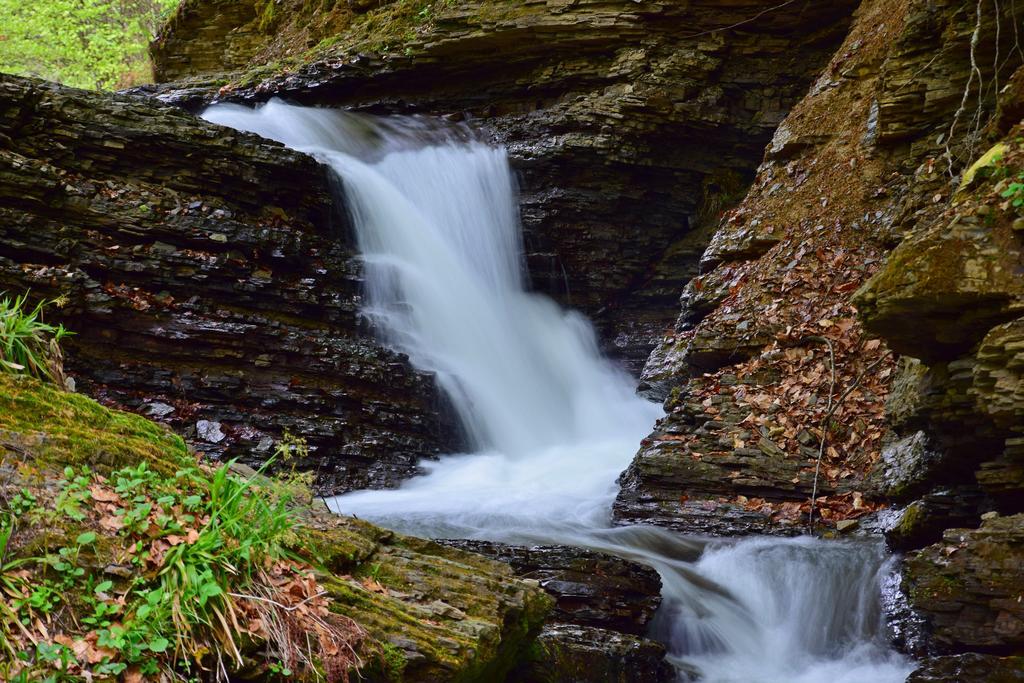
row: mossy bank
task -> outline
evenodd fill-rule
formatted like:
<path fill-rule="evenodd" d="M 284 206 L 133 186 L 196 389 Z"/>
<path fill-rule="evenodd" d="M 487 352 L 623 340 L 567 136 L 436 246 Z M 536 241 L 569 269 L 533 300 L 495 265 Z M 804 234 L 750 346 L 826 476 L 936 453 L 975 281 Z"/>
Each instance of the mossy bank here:
<path fill-rule="evenodd" d="M 356 674 L 369 681 L 499 681 L 528 650 L 550 607 L 550 599 L 533 584 L 515 579 L 508 567 L 473 554 L 398 535 L 357 520 L 334 516 L 315 503 L 298 480 L 270 479 L 242 468 L 212 467 L 199 463 L 180 438 L 144 418 L 106 409 L 90 399 L 62 391 L 29 378 L 0 374 L 0 494 L 6 538 L 0 576 L 7 606 L 0 616 L 5 649 L 5 680 L 40 680 L 58 671 L 73 680 L 90 676 L 100 680 L 121 676 L 222 678 L 230 674 L 233 680 L 277 680 L 287 673 L 293 678 L 340 680 Z M 288 648 L 307 648 L 314 656 L 299 656 Z M 171 581 L 182 570 L 181 584 Z"/>

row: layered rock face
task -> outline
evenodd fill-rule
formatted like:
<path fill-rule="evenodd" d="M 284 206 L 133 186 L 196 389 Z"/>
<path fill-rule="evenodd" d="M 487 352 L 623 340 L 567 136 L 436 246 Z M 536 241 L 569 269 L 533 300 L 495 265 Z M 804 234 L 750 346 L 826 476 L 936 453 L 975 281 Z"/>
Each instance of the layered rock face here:
<path fill-rule="evenodd" d="M 681 288 L 694 275 L 715 214 L 742 192 L 774 129 L 840 40 L 855 2 L 799 3 L 773 12 L 771 2 L 591 2 L 503 0 L 428 3 L 415 15 L 403 3 L 327 4 L 317 11 L 286 3 L 261 3 L 250 11 L 233 2 L 187 2 L 152 48 L 159 79 L 172 82 L 155 89 L 163 99 L 195 107 L 216 97 L 251 102 L 278 96 L 303 103 L 350 107 L 380 112 L 424 113 L 466 120 L 509 149 L 520 175 L 529 267 L 536 287 L 587 313 L 596 322 L 606 347 L 636 370 L 674 316 L 671 308 Z M 276 68 L 254 69 L 277 59 Z"/>
<path fill-rule="evenodd" d="M 996 102 L 994 83 L 1007 83 L 1021 60 L 1002 27 L 1013 26 L 1012 11 L 982 12 L 979 25 L 974 3 L 864 2 L 844 46 L 774 137 L 749 195 L 724 220 L 701 261 L 706 272 L 686 286 L 677 327 L 651 356 L 642 376 L 647 392 L 668 398 L 666 416 L 625 475 L 615 514 L 624 522 L 654 518 L 672 527 L 722 533 L 745 532 L 792 533 L 808 528 L 811 493 L 817 490 L 815 523 L 849 527 L 885 502 L 914 500 L 944 521 L 928 537 L 906 531 L 904 545 L 935 541 L 944 526 L 976 521 L 991 502 L 973 481 L 982 450 L 1006 442 L 988 411 L 1001 416 L 1004 431 L 1018 418 L 1011 408 L 1019 391 L 1011 322 L 982 342 L 990 327 L 1014 317 L 1014 289 L 1019 283 L 1019 242 L 1009 225 L 973 217 L 954 232 L 929 224 L 963 198 L 951 180 L 987 147 L 970 121 L 996 121 L 996 110 L 1012 111 L 1009 95 Z M 931 361 L 975 347 L 986 357 L 984 371 L 962 361 L 930 367 L 909 359 L 897 362 L 891 350 Z M 993 480 L 986 493 L 1008 503 L 1014 468 L 990 463 L 979 478 Z M 936 257 L 933 311 L 911 295 L 928 290 L 929 282 L 906 264 Z M 904 235 L 910 234 L 865 292 L 853 299 Z M 983 82 L 978 105 L 978 75 L 971 76 L 971 44 L 977 28 L 974 54 Z M 946 248 L 923 244 L 927 234 L 942 232 Z M 966 91 L 971 105 L 958 114 Z M 938 484 L 959 483 L 954 493 Z"/>
<path fill-rule="evenodd" d="M 67 342 L 69 368 L 82 391 L 171 424 L 198 449 L 214 456 L 266 460 L 286 430 L 308 439 L 312 458 L 299 466 L 316 469 L 324 491 L 389 485 L 415 472 L 418 459 L 452 447 L 454 439 L 431 378 L 412 370 L 405 359 L 379 346 L 359 322 L 360 269 L 346 220 L 332 205 L 328 173 L 312 160 L 273 144 L 207 124 L 178 109 L 145 99 L 88 93 L 0 75 L 0 290 L 65 300 L 60 320 L 77 334 Z"/>
<path fill-rule="evenodd" d="M 863 2 L 846 43 L 775 135 L 749 194 L 724 220 L 702 259 L 703 274 L 686 286 L 677 327 L 651 356 L 643 375 L 645 391 L 666 398 L 667 413 L 623 477 L 615 512 L 620 522 L 655 521 L 681 530 L 717 533 L 793 533 L 814 526 L 843 530 L 882 527 L 893 547 L 912 551 L 903 565 L 903 583 L 910 605 L 926 626 L 919 654 L 933 654 L 911 680 L 1019 681 L 1022 532 L 1021 397 L 1021 189 L 1021 70 L 1014 38 L 1004 31 L 1020 22 L 1011 9 L 991 2 Z M 870 514 L 888 503 L 898 507 L 883 515 Z"/>

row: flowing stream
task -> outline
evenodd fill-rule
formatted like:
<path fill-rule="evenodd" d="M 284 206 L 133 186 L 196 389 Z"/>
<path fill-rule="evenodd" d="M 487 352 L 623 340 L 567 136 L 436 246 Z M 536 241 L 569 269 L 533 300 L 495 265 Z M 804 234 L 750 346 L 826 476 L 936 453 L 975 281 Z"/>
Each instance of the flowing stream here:
<path fill-rule="evenodd" d="M 414 366 L 433 372 L 453 403 L 472 448 L 423 465 L 427 473 L 396 490 L 355 492 L 332 500 L 332 507 L 401 531 L 436 538 L 471 538 L 515 543 L 576 545 L 608 552 L 652 566 L 663 578 L 663 600 L 650 634 L 665 643 L 682 681 L 695 674 L 708 683 L 897 683 L 914 667 L 887 648 L 881 606 L 881 582 L 891 571 L 882 548 L 873 543 L 764 538 L 735 541 L 692 538 L 649 527 L 612 528 L 609 515 L 618 477 L 663 411 L 635 394 L 633 380 L 601 356 L 588 320 L 527 289 L 514 177 L 503 149 L 482 143 L 466 130 L 412 118 L 375 118 L 329 110 L 294 107 L 273 101 L 255 110 L 235 105 L 216 105 L 203 114 L 207 120 L 274 139 L 319 158 L 337 173 L 343 201 L 351 214 L 366 272 L 365 313 L 388 344 L 408 354 Z"/>

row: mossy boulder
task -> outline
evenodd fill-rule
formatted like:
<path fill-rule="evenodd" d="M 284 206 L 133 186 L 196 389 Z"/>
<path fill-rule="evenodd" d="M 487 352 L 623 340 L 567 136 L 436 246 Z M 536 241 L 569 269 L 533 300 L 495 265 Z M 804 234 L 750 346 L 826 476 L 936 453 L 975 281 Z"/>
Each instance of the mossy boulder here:
<path fill-rule="evenodd" d="M 91 399 L 44 384 L 30 378 L 0 373 L 0 448 L 28 458 L 38 467 L 60 468 L 85 465 L 102 473 L 144 461 L 157 471 L 172 472 L 189 453 L 182 439 L 161 426 L 138 416 L 105 408 Z"/>
<path fill-rule="evenodd" d="M 664 658 L 664 646 L 639 636 L 568 624 L 555 624 L 545 628 L 539 638 L 530 663 L 524 666 L 512 679 L 518 683 L 628 683 L 638 681 L 649 683 L 667 683 L 678 679 L 678 674 Z"/>
<path fill-rule="evenodd" d="M 1014 198 L 1005 196 L 1011 184 L 1024 169 L 1024 147 L 1021 143 L 1024 127 L 1018 126 L 998 145 L 978 159 L 965 174 L 963 185 L 946 210 L 915 230 L 892 252 L 883 268 L 856 294 L 855 301 L 866 329 L 884 338 L 893 350 L 931 363 L 952 359 L 969 351 L 995 326 L 1019 316 L 1024 310 L 1024 280 L 1020 276 L 1022 249 L 1020 236 L 1013 226 L 1019 219 L 1019 208 L 1012 205 Z"/>

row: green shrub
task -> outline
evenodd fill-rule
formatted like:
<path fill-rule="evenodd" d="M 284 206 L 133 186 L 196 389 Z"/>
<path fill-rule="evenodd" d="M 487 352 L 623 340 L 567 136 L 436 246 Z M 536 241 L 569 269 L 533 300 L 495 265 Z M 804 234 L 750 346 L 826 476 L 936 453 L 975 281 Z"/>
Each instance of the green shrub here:
<path fill-rule="evenodd" d="M 162 22 L 178 4 L 180 0 L 0 0 L 0 15 L 3 19 L 0 29 L 0 71 L 50 80 L 81 88 L 102 89 L 126 87 L 151 80 L 151 69 L 147 50 L 149 42 Z"/>
<path fill-rule="evenodd" d="M 28 309 L 26 295 L 13 298 L 6 296 L 0 297 L 0 371 L 9 373 L 26 374 L 63 385 L 63 365 L 59 342 L 70 333 L 61 325 L 53 326 L 42 321 L 45 307 L 61 301 L 42 301 L 33 308 Z"/>

